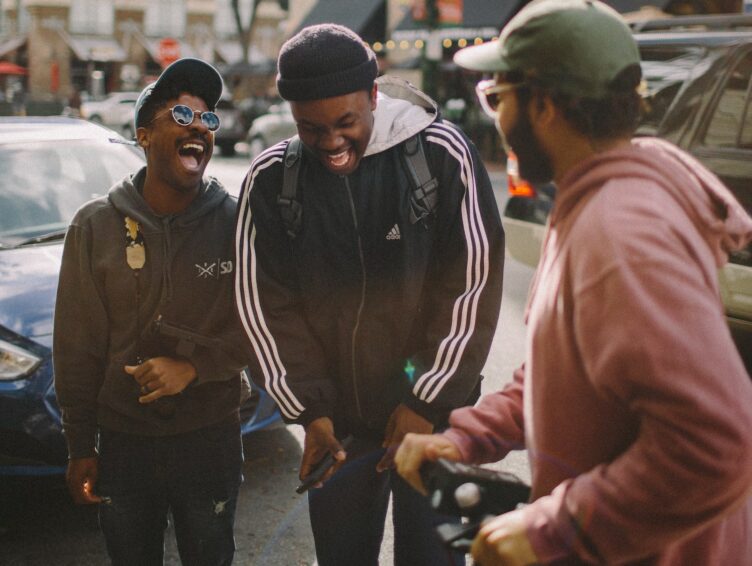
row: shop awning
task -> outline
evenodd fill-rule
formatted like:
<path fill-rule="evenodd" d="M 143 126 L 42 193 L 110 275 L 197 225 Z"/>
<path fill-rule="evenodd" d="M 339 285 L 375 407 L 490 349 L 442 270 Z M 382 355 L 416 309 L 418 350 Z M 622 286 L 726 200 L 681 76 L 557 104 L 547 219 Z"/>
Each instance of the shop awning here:
<path fill-rule="evenodd" d="M 252 45 L 249 48 L 248 57 L 249 61 L 242 61 L 242 50 L 239 41 L 226 40 L 215 43 L 214 49 L 218 59 L 218 65 L 223 74 L 228 75 L 239 75 L 246 76 L 270 74 L 276 72 L 276 61 L 262 53 L 259 49 Z"/>
<path fill-rule="evenodd" d="M 0 61 L 0 76 L 12 75 L 17 76 L 22 76 L 27 74 L 27 70 L 23 67 L 9 61 Z"/>
<path fill-rule="evenodd" d="M 219 59 L 226 64 L 232 64 L 240 62 L 243 58 L 241 44 L 237 41 L 227 40 L 225 41 L 219 41 L 214 44 L 214 49 Z M 250 44 L 248 52 L 249 65 L 257 65 L 266 64 L 273 61 L 256 47 Z"/>
<path fill-rule="evenodd" d="M 452 39 L 466 38 L 470 39 L 478 37 L 486 39 L 496 36 L 501 28 L 521 6 L 521 0 L 462 0 L 462 22 L 449 25 L 438 25 L 442 37 Z M 429 34 L 425 22 L 414 20 L 412 10 L 408 9 L 403 18 L 392 33 L 392 39 L 397 41 L 406 40 L 426 39 Z"/>
<path fill-rule="evenodd" d="M 4 57 L 8 54 L 20 48 L 27 42 L 28 36 L 24 35 L 6 40 L 0 43 L 0 57 Z"/>
<path fill-rule="evenodd" d="M 383 40 L 384 36 L 386 23 L 385 0 L 319 0 L 306 16 L 295 31 L 295 33 L 310 25 L 325 23 L 336 23 L 347 27 L 362 36 L 366 41 Z M 369 37 L 372 21 L 380 17 L 381 21 L 379 33 L 380 37 Z"/>
<path fill-rule="evenodd" d="M 61 31 L 61 36 L 77 58 L 82 61 L 113 62 L 122 62 L 126 60 L 126 54 L 122 47 L 113 39 L 108 37 L 74 36 Z"/>

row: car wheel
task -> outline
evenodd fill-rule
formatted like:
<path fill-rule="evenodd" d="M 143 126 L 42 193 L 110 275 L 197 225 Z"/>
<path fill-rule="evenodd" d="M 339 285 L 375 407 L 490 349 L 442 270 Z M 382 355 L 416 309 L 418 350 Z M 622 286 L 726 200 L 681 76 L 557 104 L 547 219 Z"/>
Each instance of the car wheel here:
<path fill-rule="evenodd" d="M 249 145 L 249 153 L 251 158 L 254 158 L 267 148 L 267 145 L 263 138 L 258 135 L 250 140 Z"/>
<path fill-rule="evenodd" d="M 99 124 L 103 124 L 103 122 L 101 116 L 97 115 L 92 115 L 89 119 L 89 121 Z"/>

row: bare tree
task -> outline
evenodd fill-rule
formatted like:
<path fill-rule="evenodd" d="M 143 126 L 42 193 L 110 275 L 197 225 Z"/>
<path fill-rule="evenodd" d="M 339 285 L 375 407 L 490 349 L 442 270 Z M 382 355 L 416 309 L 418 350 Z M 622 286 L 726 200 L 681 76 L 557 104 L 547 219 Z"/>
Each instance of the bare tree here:
<path fill-rule="evenodd" d="M 250 11 L 247 22 L 243 22 L 240 5 L 240 0 L 231 0 L 231 5 L 238 33 L 238 37 L 242 52 L 242 62 L 249 62 L 249 54 L 252 37 L 253 27 L 258 6 L 261 0 L 250 0 Z"/>

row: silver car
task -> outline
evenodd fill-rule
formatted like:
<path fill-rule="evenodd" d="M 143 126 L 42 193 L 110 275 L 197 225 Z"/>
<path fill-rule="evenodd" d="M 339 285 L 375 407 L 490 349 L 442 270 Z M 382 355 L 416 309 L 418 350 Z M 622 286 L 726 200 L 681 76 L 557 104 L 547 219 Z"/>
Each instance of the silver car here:
<path fill-rule="evenodd" d="M 81 117 L 90 121 L 104 125 L 120 133 L 127 139 L 132 139 L 134 135 L 133 122 L 136 101 L 140 93 L 133 91 L 111 92 L 107 97 L 101 100 L 92 100 L 81 103 L 80 111 Z"/>
<path fill-rule="evenodd" d="M 288 101 L 270 106 L 269 112 L 258 117 L 253 121 L 246 137 L 251 158 L 255 157 L 264 150 L 283 140 L 287 139 L 297 134 L 297 127 Z"/>

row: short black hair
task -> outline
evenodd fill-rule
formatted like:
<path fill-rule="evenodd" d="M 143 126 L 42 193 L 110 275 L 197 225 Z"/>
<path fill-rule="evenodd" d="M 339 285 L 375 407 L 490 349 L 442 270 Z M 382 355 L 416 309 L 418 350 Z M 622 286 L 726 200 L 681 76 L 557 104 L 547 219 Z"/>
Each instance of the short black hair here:
<path fill-rule="evenodd" d="M 597 99 L 567 95 L 538 84 L 533 80 L 526 80 L 529 86 L 518 89 L 518 97 L 521 107 L 526 107 L 536 93 L 550 96 L 555 105 L 561 110 L 565 118 L 577 132 L 591 139 L 602 140 L 634 134 L 637 128 L 644 109 L 644 103 L 638 89 L 641 78 L 641 71 L 639 65 L 633 65 L 626 68 L 619 73 L 610 86 L 608 95 Z"/>
<path fill-rule="evenodd" d="M 144 104 L 138 115 L 138 122 L 137 127 L 143 127 L 149 124 L 153 120 L 155 115 L 165 107 L 168 102 L 177 98 L 184 93 L 193 94 L 200 97 L 200 95 L 195 93 L 190 80 L 180 77 L 160 85 L 157 89 L 153 90 Z M 207 105 L 210 110 L 215 110 L 205 98 L 201 97 Z"/>

